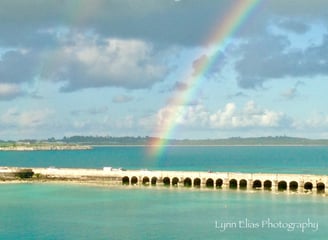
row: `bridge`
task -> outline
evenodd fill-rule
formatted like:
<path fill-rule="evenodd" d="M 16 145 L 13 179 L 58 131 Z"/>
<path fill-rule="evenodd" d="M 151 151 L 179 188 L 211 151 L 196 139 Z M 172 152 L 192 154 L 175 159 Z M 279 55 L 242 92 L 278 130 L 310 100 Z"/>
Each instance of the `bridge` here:
<path fill-rule="evenodd" d="M 328 190 L 328 175 L 294 174 L 268 173 L 248 173 L 226 172 L 203 172 L 181 171 L 162 171 L 140 170 L 129 170 L 127 171 L 120 169 L 107 168 L 100 169 L 83 169 L 61 168 L 33 168 L 34 173 L 42 176 L 46 176 L 49 179 L 61 179 L 77 180 L 81 182 L 93 180 L 122 185 L 139 185 L 148 187 L 155 186 L 164 186 L 190 188 L 210 188 L 215 189 L 219 188 L 226 189 L 244 189 L 273 190 L 305 192 L 309 191 L 323 193 Z"/>
<path fill-rule="evenodd" d="M 153 186 L 158 185 L 165 186 L 182 187 L 205 188 L 219 188 L 242 189 L 254 189 L 277 190 L 308 191 L 313 191 L 324 192 L 328 186 L 328 177 L 323 175 L 286 174 L 256 173 L 215 172 L 193 172 L 171 171 L 129 171 L 127 172 L 122 172 L 122 184 L 129 185 L 138 185 Z"/>

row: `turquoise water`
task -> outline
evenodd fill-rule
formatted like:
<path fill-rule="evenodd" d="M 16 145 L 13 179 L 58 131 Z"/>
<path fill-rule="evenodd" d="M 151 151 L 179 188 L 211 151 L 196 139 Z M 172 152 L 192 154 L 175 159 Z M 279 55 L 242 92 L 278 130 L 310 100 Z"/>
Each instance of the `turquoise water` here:
<path fill-rule="evenodd" d="M 67 185 L 39 184 L 0 184 L 0 239 L 44 239 L 48 240 L 61 239 L 207 239 L 326 239 L 328 234 L 328 206 L 327 197 L 315 194 L 305 195 L 258 191 L 254 192 L 226 190 L 182 189 L 158 187 L 142 187 L 134 186 L 108 188 Z M 101 147 L 88 151 L 46 151 L 24 152 L 0 152 L 0 166 L 45 167 L 51 166 L 68 167 L 100 168 L 104 166 L 123 167 L 129 169 L 147 168 L 151 169 L 213 171 L 308 173 L 328 174 L 328 147 L 169 147 L 161 157 L 155 159 L 147 155 L 147 149 L 143 147 Z"/>
<path fill-rule="evenodd" d="M 63 167 L 101 168 L 105 166 L 120 167 L 131 169 L 147 168 L 153 170 L 187 170 L 206 171 L 210 170 L 215 171 L 250 172 L 270 172 L 328 174 L 328 146 L 306 147 L 263 147 L 168 147 L 162 156 L 157 158 L 153 158 L 147 154 L 147 148 L 143 147 L 98 147 L 92 150 L 82 151 L 45 151 L 23 152 L 0 152 L 0 166 L 48 167 L 50 166 Z"/>
<path fill-rule="evenodd" d="M 257 192 L 253 193 L 243 191 L 191 190 L 168 188 L 148 188 L 132 187 L 128 189 L 116 188 L 112 189 L 96 187 L 73 186 L 45 184 L 9 184 L 0 186 L 1 195 L 0 202 L 0 239 L 114 239 L 207 239 L 309 239 L 326 239 L 328 232 L 328 209 L 327 198 L 319 195 L 291 195 L 284 193 Z M 303 229 L 293 225 L 299 223 L 306 223 Z M 225 230 L 219 227 L 224 223 L 228 226 Z M 262 226 L 262 221 L 269 223 Z"/>

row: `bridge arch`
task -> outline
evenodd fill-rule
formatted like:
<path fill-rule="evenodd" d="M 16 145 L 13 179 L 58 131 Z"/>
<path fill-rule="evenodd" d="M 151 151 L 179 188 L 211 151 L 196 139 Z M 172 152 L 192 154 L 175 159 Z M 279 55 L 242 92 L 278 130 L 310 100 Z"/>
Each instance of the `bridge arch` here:
<path fill-rule="evenodd" d="M 260 180 L 256 180 L 254 181 L 253 182 L 253 186 L 252 187 L 256 189 L 258 189 L 262 187 L 262 182 Z"/>
<path fill-rule="evenodd" d="M 174 186 L 178 186 L 179 180 L 177 177 L 174 177 L 172 180 L 172 185 Z"/>
<path fill-rule="evenodd" d="M 221 188 L 223 184 L 223 180 L 220 178 L 216 180 L 216 186 L 217 188 Z"/>
<path fill-rule="evenodd" d="M 206 180 L 206 187 L 213 188 L 214 186 L 214 180 L 210 178 Z"/>
<path fill-rule="evenodd" d="M 138 172 L 127 173 L 123 171 L 119 181 L 123 185 L 146 185 L 146 186 L 162 184 L 165 186 L 180 186 L 200 188 L 206 187 L 209 188 L 215 188 L 246 189 L 250 188 L 257 189 L 262 189 L 266 190 L 271 189 L 282 191 L 286 190 L 293 191 L 297 191 L 301 189 L 301 191 L 314 191 L 320 193 L 326 192 L 326 185 L 327 187 L 326 178 L 321 176 L 306 177 L 305 179 L 291 175 L 285 178 L 284 179 L 282 174 L 278 181 L 273 175 L 267 175 L 255 174 L 248 179 L 249 175 L 235 174 L 227 175 L 231 177 L 226 180 L 226 176 L 221 174 L 212 174 L 186 175 L 186 173 L 180 175 L 179 172 L 166 173 L 157 174 L 157 172 L 149 172 L 149 174 L 138 175 Z"/>
<path fill-rule="evenodd" d="M 131 179 L 131 184 L 134 185 L 138 184 L 138 178 L 135 176 L 134 175 Z"/>
<path fill-rule="evenodd" d="M 151 185 L 156 185 L 157 183 L 157 179 L 158 181 L 157 177 L 152 177 L 151 180 Z"/>
<path fill-rule="evenodd" d="M 236 189 L 238 184 L 237 185 L 237 180 L 235 179 L 231 179 L 229 182 L 229 188 Z"/>
<path fill-rule="evenodd" d="M 310 182 L 306 182 L 304 185 L 304 189 L 307 190 L 312 190 L 313 186 L 314 185 Z"/>
<path fill-rule="evenodd" d="M 164 176 L 163 181 L 164 186 L 169 186 L 171 182 L 171 181 L 169 177 L 165 177 Z"/>
<path fill-rule="evenodd" d="M 270 180 L 265 180 L 263 184 L 265 190 L 270 190 L 272 187 L 272 181 Z"/>
<path fill-rule="evenodd" d="M 239 182 L 239 188 L 242 189 L 246 189 L 247 187 L 247 180 L 243 179 L 242 178 Z"/>
<path fill-rule="evenodd" d="M 298 188 L 298 183 L 295 181 L 291 181 L 289 184 L 289 189 L 292 191 L 296 191 Z"/>
<path fill-rule="evenodd" d="M 318 182 L 317 185 L 317 192 L 324 192 L 325 190 L 325 184 L 321 182 Z"/>
<path fill-rule="evenodd" d="M 195 178 L 193 182 L 194 183 L 194 187 L 200 187 L 201 185 L 201 179 L 199 178 Z"/>
<path fill-rule="evenodd" d="M 143 176 L 142 184 L 145 185 L 149 185 L 150 180 L 149 177 L 145 176 L 144 178 Z"/>
<path fill-rule="evenodd" d="M 130 180 L 128 176 L 124 176 L 122 179 L 122 184 L 125 185 L 129 185 L 130 181 Z"/>
<path fill-rule="evenodd" d="M 192 182 L 191 178 L 185 178 L 183 182 L 184 186 L 187 187 L 191 187 L 192 186 Z"/>
<path fill-rule="evenodd" d="M 281 191 L 287 190 L 287 182 L 285 181 L 279 181 L 278 184 L 278 190 Z"/>

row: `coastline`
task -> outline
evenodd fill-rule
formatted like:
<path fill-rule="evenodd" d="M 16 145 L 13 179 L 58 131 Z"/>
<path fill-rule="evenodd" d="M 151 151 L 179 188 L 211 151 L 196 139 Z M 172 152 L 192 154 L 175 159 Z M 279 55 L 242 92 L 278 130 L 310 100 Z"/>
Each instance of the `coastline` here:
<path fill-rule="evenodd" d="M 66 150 L 91 150 L 92 148 L 92 146 L 86 145 L 41 145 L 37 146 L 12 146 L 0 147 L 0 151 L 50 151 L 59 150 L 57 151 Z"/>
<path fill-rule="evenodd" d="M 96 145 L 90 144 L 92 145 L 50 145 L 30 146 L 26 145 L 22 146 L 10 146 L 0 147 L 0 151 L 22 151 L 20 152 L 29 151 L 54 151 L 77 150 L 90 150 L 96 147 L 98 148 L 107 147 L 141 147 L 150 148 L 183 147 L 241 147 L 328 147 L 328 145 L 322 144 L 176 144 L 158 145 L 136 144 L 109 144 L 101 145 L 94 144 Z"/>
<path fill-rule="evenodd" d="M 120 144 L 114 145 L 107 144 L 109 145 L 90 145 L 92 149 L 94 147 L 100 148 L 103 147 L 137 147 L 152 148 L 156 148 L 177 147 L 328 147 L 328 145 L 322 144 L 270 144 L 237 144 L 207 144 L 185 144 L 187 145 L 182 144 L 178 144 L 158 145 L 136 144 Z"/>

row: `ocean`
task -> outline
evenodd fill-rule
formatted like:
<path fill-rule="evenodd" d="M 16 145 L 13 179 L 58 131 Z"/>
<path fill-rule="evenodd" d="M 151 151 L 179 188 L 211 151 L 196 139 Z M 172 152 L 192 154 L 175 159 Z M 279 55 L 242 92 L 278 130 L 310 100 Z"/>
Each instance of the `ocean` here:
<path fill-rule="evenodd" d="M 149 155 L 146 147 L 132 146 L 134 147 L 96 147 L 91 150 L 51 151 L 29 151 L 31 152 L 8 151 L 10 152 L 0 151 L 0 166 L 39 167 L 47 167 L 51 166 L 56 167 L 81 168 L 102 168 L 106 166 L 119 167 L 130 169 L 169 170 L 196 171 L 243 172 L 293 173 L 314 174 L 328 174 L 328 146 L 234 146 L 230 146 L 172 147 L 168 147 L 161 156 L 155 157 Z"/>
<path fill-rule="evenodd" d="M 205 189 L 191 189 L 168 187 L 119 186 L 115 187 L 95 187 L 76 185 L 38 183 L 36 184 L 0 184 L 0 239 L 156 239 L 310 239 L 325 239 L 328 234 L 328 201 L 326 196 L 315 194 L 300 194 L 281 192 Z M 89 151 L 47 151 L 25 152 L 0 152 L 0 166 L 41 167 L 55 166 L 62 167 L 101 168 L 105 166 L 122 167 L 129 169 L 145 168 L 149 169 L 215 171 L 307 173 L 328 174 L 328 147 L 169 147 L 159 159 L 151 158 L 144 147 L 100 147 Z"/>

